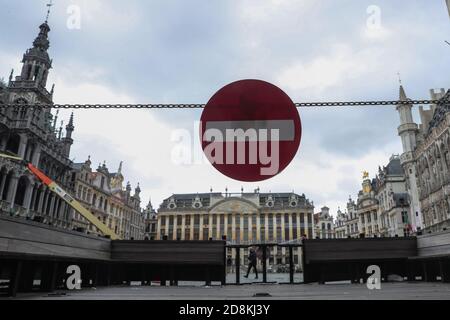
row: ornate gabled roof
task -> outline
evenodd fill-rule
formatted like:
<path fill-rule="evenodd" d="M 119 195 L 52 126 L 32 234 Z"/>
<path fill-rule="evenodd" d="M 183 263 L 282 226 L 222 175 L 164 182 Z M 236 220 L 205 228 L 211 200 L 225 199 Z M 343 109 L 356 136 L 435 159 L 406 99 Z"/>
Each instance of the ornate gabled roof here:
<path fill-rule="evenodd" d="M 428 132 L 427 134 L 430 134 L 433 128 L 437 127 L 445 118 L 447 114 L 450 110 L 450 90 L 448 90 L 446 94 L 444 96 L 438 103 L 436 108 L 432 119 L 430 122 Z"/>

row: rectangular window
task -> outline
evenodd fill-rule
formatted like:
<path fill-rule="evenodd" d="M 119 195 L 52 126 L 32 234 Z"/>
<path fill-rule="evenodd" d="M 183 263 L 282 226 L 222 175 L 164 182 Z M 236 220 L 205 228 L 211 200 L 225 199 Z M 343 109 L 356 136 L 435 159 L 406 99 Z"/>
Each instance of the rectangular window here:
<path fill-rule="evenodd" d="M 402 214 L 402 223 L 404 224 L 408 223 L 408 215 L 406 211 L 403 211 Z"/>
<path fill-rule="evenodd" d="M 279 242 L 283 241 L 282 240 L 282 223 L 281 225 L 282 218 L 281 214 L 278 214 L 276 217 L 277 226 L 276 231 L 276 240 Z"/>

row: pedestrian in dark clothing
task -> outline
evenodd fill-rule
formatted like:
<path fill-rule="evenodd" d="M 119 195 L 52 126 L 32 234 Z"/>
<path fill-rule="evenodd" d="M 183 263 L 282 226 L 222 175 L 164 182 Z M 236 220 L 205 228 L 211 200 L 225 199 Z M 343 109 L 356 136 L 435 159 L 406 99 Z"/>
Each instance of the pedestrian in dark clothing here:
<path fill-rule="evenodd" d="M 256 275 L 256 278 L 254 279 L 258 279 L 257 262 L 257 258 L 255 250 L 252 248 L 250 249 L 250 253 L 248 257 L 249 262 L 247 274 L 243 277 L 248 278 L 249 275 L 252 268 L 254 268 L 254 271 Z"/>

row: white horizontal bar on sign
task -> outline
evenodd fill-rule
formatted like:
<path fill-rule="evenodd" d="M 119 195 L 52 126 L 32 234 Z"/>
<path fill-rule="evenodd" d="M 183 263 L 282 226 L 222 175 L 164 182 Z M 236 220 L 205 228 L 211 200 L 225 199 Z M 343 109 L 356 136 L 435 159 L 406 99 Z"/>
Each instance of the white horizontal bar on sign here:
<path fill-rule="evenodd" d="M 270 141 L 276 134 L 276 129 L 278 132 L 278 141 L 295 141 L 295 125 L 293 120 L 247 120 L 245 121 L 207 121 L 206 124 L 205 135 L 203 138 L 207 142 L 225 142 L 248 141 L 252 142 L 259 141 Z"/>

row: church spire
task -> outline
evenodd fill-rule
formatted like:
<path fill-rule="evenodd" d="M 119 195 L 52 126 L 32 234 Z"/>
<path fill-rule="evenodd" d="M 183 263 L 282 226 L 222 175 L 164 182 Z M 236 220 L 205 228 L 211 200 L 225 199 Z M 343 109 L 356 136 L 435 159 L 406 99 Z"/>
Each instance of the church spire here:
<path fill-rule="evenodd" d="M 405 92 L 404 88 L 402 84 L 400 84 L 399 93 L 399 97 L 400 101 L 408 101 L 408 99 Z"/>
<path fill-rule="evenodd" d="M 52 0 L 50 0 L 50 2 L 46 5 L 48 8 L 46 18 L 45 23 L 48 23 L 49 15 L 50 17 L 51 7 L 54 5 Z"/>
<path fill-rule="evenodd" d="M 50 12 L 50 7 L 54 4 L 50 3 L 45 22 L 39 26 L 39 32 L 33 43 L 32 48 L 28 49 L 23 56 L 22 62 L 23 64 L 20 77 L 18 77 L 14 87 L 19 88 L 23 87 L 28 89 L 30 86 L 30 82 L 33 82 L 35 87 L 41 90 L 44 99 L 51 103 L 51 97 L 45 89 L 49 72 L 52 67 L 52 61 L 49 56 L 48 52 L 47 52 L 50 46 L 48 35 L 51 29 L 48 24 L 48 16 Z"/>

